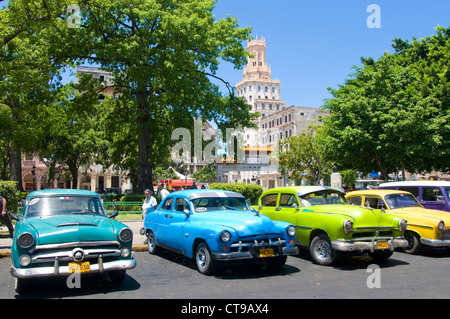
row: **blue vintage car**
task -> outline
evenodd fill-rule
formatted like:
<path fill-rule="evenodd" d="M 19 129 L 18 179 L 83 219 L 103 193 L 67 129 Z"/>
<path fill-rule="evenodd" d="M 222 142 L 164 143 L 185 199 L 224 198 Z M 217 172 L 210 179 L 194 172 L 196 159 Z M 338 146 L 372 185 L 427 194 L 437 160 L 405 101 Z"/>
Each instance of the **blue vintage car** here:
<path fill-rule="evenodd" d="M 107 217 L 101 199 L 98 194 L 90 191 L 66 189 L 33 191 L 28 195 L 21 215 L 10 214 L 17 220 L 15 228 L 13 244 L 11 249 L 12 259 L 11 273 L 16 279 L 16 291 L 20 292 L 28 282 L 28 278 L 48 276 L 68 276 L 74 272 L 79 272 L 84 275 L 93 273 L 108 272 L 109 276 L 112 281 L 120 282 L 125 276 L 126 270 L 135 267 L 136 261 L 131 255 L 133 233 L 126 225 Z"/>
<path fill-rule="evenodd" d="M 298 253 L 295 243 L 295 227 L 285 222 L 274 221 L 250 208 L 242 195 L 234 192 L 217 190 L 188 190 L 174 192 L 166 197 L 161 203 L 156 211 L 147 215 L 144 222 L 144 231 L 148 239 L 148 249 L 150 254 L 156 254 L 161 247 L 195 259 L 199 273 L 208 275 L 214 272 L 217 262 L 250 259 L 263 259 L 273 266 L 281 266 L 286 262 L 287 256 Z"/>

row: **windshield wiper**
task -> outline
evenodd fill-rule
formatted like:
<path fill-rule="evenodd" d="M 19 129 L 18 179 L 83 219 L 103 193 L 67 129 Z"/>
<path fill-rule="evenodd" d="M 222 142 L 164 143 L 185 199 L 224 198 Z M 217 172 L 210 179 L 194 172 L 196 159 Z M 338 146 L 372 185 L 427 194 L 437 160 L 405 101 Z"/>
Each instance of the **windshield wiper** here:
<path fill-rule="evenodd" d="M 88 210 L 83 210 L 79 211 L 75 211 L 70 213 L 71 214 L 88 214 L 95 215 L 94 213 Z"/>
<path fill-rule="evenodd" d="M 224 205 L 222 206 L 228 209 L 235 210 L 240 210 L 236 207 L 228 206 L 226 205 Z"/>

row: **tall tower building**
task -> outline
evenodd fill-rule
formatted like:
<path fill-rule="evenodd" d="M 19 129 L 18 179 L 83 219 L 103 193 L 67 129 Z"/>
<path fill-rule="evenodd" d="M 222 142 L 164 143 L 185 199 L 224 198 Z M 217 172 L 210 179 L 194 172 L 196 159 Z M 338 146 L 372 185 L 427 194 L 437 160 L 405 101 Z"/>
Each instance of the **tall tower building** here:
<path fill-rule="evenodd" d="M 255 182 L 262 185 L 264 189 L 290 184 L 288 176 L 282 176 L 279 171 L 268 170 L 263 164 L 267 164 L 261 156 L 252 157 L 247 154 L 256 150 L 260 155 L 265 150 L 272 153 L 272 158 L 280 152 L 278 142 L 292 136 L 298 136 L 313 122 L 326 115 L 316 108 L 296 106 L 289 106 L 281 100 L 281 85 L 279 79 L 272 79 L 271 69 L 267 62 L 265 38 L 257 39 L 248 42 L 247 49 L 251 55 L 243 72 L 243 79 L 235 87 L 236 95 L 245 99 L 252 107 L 252 112 L 257 112 L 261 114 L 254 122 L 258 128 L 244 130 L 244 138 L 246 149 L 246 164 L 249 168 L 241 166 L 239 170 L 229 171 L 227 178 L 229 182 L 242 181 L 249 183 Z M 259 170 L 252 170 L 259 165 Z"/>
<path fill-rule="evenodd" d="M 236 85 L 236 95 L 244 97 L 248 104 L 252 105 L 252 112 L 259 112 L 262 116 L 254 123 L 260 126 L 261 120 L 285 108 L 286 104 L 281 99 L 281 85 L 278 79 L 273 80 L 270 67 L 267 63 L 266 54 L 265 38 L 260 39 L 256 39 L 248 42 L 247 49 L 251 55 L 248 59 L 248 63 L 243 72 L 243 80 Z M 262 145 L 263 141 L 259 139 L 259 135 L 257 130 L 246 130 L 244 138 L 247 144 L 253 146 L 258 145 Z"/>

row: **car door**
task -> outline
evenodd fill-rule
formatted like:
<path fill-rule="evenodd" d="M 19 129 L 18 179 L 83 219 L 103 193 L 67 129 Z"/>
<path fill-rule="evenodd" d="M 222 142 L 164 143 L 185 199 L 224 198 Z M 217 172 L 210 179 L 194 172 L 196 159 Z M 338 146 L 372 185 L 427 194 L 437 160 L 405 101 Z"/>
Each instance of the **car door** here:
<path fill-rule="evenodd" d="M 263 196 L 260 201 L 260 205 L 259 207 L 260 213 L 265 215 L 272 219 L 277 220 L 281 220 L 276 218 L 277 217 L 275 213 L 276 213 L 277 204 L 279 193 L 277 192 L 273 192 Z"/>
<path fill-rule="evenodd" d="M 184 253 L 186 251 L 185 246 L 186 243 L 185 238 L 185 226 L 189 219 L 189 215 L 184 211 L 186 210 L 190 212 L 189 202 L 183 197 L 176 197 L 171 211 L 166 218 L 167 228 L 167 245 L 171 247 L 177 251 Z"/>
<path fill-rule="evenodd" d="M 443 210 L 445 203 L 443 194 L 440 188 L 441 187 L 423 187 L 421 191 L 421 199 L 420 203 L 426 208 L 430 209 Z"/>
<path fill-rule="evenodd" d="M 168 239 L 168 234 L 167 230 L 169 223 L 169 219 L 168 217 L 171 213 L 174 200 L 173 196 L 165 199 L 162 203 L 160 208 L 151 214 L 157 214 L 156 219 L 154 233 L 157 242 L 162 244 L 167 245 Z"/>

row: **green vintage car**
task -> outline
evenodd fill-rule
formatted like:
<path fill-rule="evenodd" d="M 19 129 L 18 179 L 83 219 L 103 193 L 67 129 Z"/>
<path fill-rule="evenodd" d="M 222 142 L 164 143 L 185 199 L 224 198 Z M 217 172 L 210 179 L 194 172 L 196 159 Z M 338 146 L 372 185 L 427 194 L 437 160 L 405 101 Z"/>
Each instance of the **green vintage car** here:
<path fill-rule="evenodd" d="M 28 195 L 21 215 L 10 214 L 16 221 L 13 244 L 11 248 L 12 262 L 10 271 L 16 280 L 15 286 L 16 292 L 21 293 L 29 284 L 29 279 L 39 277 L 67 277 L 74 273 L 85 275 L 107 272 L 112 282 L 119 282 L 124 279 L 126 270 L 136 267 L 136 261 L 131 254 L 133 234 L 130 228 L 118 221 L 108 218 L 99 195 L 91 191 L 68 189 L 34 191 Z"/>
<path fill-rule="evenodd" d="M 324 186 L 305 186 L 303 187 L 290 187 L 276 188 L 265 191 L 260 197 L 255 209 L 274 220 L 280 220 L 288 222 L 297 227 L 296 238 L 297 245 L 309 248 L 313 261 L 321 265 L 333 265 L 342 252 L 368 252 L 371 257 L 378 260 L 388 259 L 393 253 L 395 248 L 407 247 L 408 243 L 402 236 L 407 226 L 406 220 L 375 210 L 348 204 L 342 191 Z"/>

